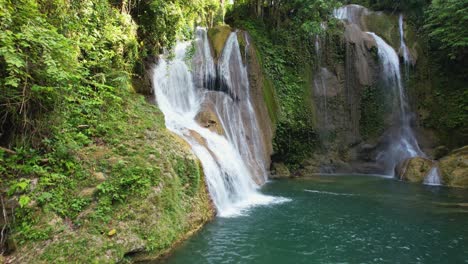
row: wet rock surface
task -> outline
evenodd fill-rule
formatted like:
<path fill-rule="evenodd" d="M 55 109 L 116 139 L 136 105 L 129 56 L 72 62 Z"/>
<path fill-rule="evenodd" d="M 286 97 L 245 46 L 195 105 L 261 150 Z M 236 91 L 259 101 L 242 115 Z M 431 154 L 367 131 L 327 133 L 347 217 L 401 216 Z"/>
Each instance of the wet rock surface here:
<path fill-rule="evenodd" d="M 422 183 L 428 175 L 432 168 L 438 164 L 432 160 L 420 157 L 410 158 L 405 160 L 398 165 L 395 172 L 396 177 L 401 180 L 406 181 L 417 183 Z"/>
<path fill-rule="evenodd" d="M 448 186 L 457 187 L 468 188 L 468 146 L 463 147 L 453 151 L 448 155 L 439 160 L 441 174 L 443 180 Z"/>

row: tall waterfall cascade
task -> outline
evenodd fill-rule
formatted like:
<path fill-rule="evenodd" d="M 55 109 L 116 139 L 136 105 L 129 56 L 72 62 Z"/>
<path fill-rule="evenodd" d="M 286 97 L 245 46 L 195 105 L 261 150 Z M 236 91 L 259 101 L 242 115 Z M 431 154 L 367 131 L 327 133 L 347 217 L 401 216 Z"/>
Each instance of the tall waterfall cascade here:
<path fill-rule="evenodd" d="M 380 37 L 374 33 L 368 32 L 373 36 L 377 43 L 379 60 L 382 68 L 382 76 L 387 87 L 392 88 L 393 99 L 393 110 L 396 114 L 394 128 L 389 132 L 390 140 L 388 148 L 380 154 L 379 160 L 387 166 L 387 174 L 393 175 L 394 169 L 398 163 L 408 158 L 419 156 L 425 157 L 425 155 L 420 149 L 417 140 L 411 127 L 411 117 L 404 87 L 401 76 L 399 58 L 395 50 Z"/>
<path fill-rule="evenodd" d="M 258 135 L 253 135 L 258 131 L 257 122 L 249 96 L 249 87 L 246 68 L 243 64 L 236 33 L 232 33 L 227 42 L 220 59 L 217 70 L 212 56 L 206 30 L 199 27 L 196 36 L 196 53 L 193 60 L 192 71 L 187 63 L 187 52 L 191 42 L 178 42 L 175 48 L 175 57 L 171 60 L 165 58 L 168 56 L 161 56 L 158 64 L 153 70 L 152 81 L 157 104 L 164 114 L 167 128 L 188 142 L 196 156 L 200 159 L 206 179 L 209 191 L 219 216 L 226 217 L 240 215 L 251 206 L 282 202 L 287 199 L 263 195 L 258 192 L 259 185 L 267 181 L 266 169 L 261 162 L 262 154 L 261 142 Z M 207 101 L 214 105 L 214 110 L 220 119 L 225 135 L 221 135 L 202 126 L 196 120 L 196 116 Z M 218 71 L 223 81 L 230 89 L 230 93 L 210 91 L 209 89 L 213 84 Z"/>
<path fill-rule="evenodd" d="M 377 162 L 384 166 L 384 174 L 394 176 L 395 172 L 395 167 L 401 162 L 406 159 L 419 156 L 427 157 L 420 148 L 414 133 L 411 127 L 411 112 L 409 106 L 403 81 L 401 76 L 400 59 L 395 49 L 386 42 L 383 38 L 372 32 L 367 32 L 376 42 L 381 70 L 380 76 L 385 86 L 391 89 L 392 107 L 394 119 L 392 126 L 386 133 L 387 139 L 386 149 L 380 152 L 377 157 Z M 361 26 L 361 15 L 370 12 L 366 8 L 356 5 L 349 5 L 336 9 L 333 13 L 335 17 L 347 23 L 354 24 Z M 405 66 L 411 62 L 411 56 L 404 40 L 403 16 L 401 14 L 399 18 L 400 44 L 401 52 Z M 440 184 L 440 178 L 437 172 L 437 167 L 433 169 L 424 183 L 435 185 Z"/>

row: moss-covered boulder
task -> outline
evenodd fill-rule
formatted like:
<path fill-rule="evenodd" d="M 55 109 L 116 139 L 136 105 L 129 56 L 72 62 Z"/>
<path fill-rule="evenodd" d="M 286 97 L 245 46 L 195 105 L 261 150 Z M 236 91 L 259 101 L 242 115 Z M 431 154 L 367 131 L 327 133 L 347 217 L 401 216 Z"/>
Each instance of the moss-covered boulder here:
<path fill-rule="evenodd" d="M 439 163 L 443 181 L 449 186 L 456 187 L 468 188 L 468 145 L 461 148 L 453 151 L 448 155 L 441 159 Z"/>
<path fill-rule="evenodd" d="M 403 161 L 397 166 L 395 173 L 398 179 L 411 182 L 418 183 L 422 183 L 425 179 L 433 167 L 436 166 L 436 162 L 432 160 L 420 157 L 413 157 L 415 158 L 410 158 Z"/>

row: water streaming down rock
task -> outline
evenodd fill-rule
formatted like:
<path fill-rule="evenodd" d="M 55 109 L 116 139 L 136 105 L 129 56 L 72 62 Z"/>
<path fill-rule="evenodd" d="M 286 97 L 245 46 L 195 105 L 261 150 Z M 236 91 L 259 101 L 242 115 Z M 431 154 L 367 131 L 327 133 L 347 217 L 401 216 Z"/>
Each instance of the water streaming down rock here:
<path fill-rule="evenodd" d="M 441 185 L 440 174 L 437 167 L 435 165 L 430 171 L 426 177 L 424 181 L 424 184 L 434 186 L 439 186 Z"/>
<path fill-rule="evenodd" d="M 379 156 L 377 160 L 385 164 L 385 174 L 394 175 L 394 169 L 398 163 L 408 158 L 418 156 L 426 157 L 420 149 L 411 127 L 411 117 L 405 91 L 401 77 L 399 57 L 393 48 L 389 45 L 380 37 L 373 33 L 369 32 L 375 39 L 378 47 L 378 55 L 383 79 L 385 86 L 392 89 L 392 108 L 394 112 L 394 121 L 393 125 L 387 132 L 387 147 Z"/>
<path fill-rule="evenodd" d="M 253 119 L 249 116 L 240 116 L 240 110 L 232 108 L 245 107 L 249 104 L 240 105 L 228 95 L 220 92 L 214 92 L 203 89 L 197 89 L 194 84 L 195 77 L 191 73 L 184 61 L 189 43 L 178 43 L 175 48 L 175 57 L 171 62 L 161 58 L 153 73 L 153 83 L 157 104 L 165 115 L 167 128 L 179 135 L 189 143 L 202 164 L 211 196 L 220 216 L 229 216 L 242 214 L 243 210 L 251 206 L 285 201 L 284 199 L 267 196 L 259 194 L 257 190 L 259 185 L 255 183 L 251 165 L 245 162 L 245 147 L 250 143 L 242 140 L 246 129 L 241 126 L 241 118 Z M 195 119 L 203 103 L 212 93 L 216 93 L 216 109 L 222 121 L 227 137 L 218 134 L 198 124 Z M 204 55 L 204 63 L 200 64 L 211 78 L 214 70 L 208 64 L 212 60 L 211 53 L 204 52 L 209 49 L 203 49 Z M 247 96 L 244 90 L 249 88 L 245 83 L 238 86 L 237 94 Z M 237 41 L 231 40 L 231 47 L 226 49 L 236 50 L 229 52 L 239 53 Z M 224 78 L 233 82 L 238 81 L 230 75 Z M 225 59 L 228 64 L 230 56 L 226 55 Z M 202 36 L 202 41 L 207 39 Z M 200 73 L 199 68 L 195 73 Z"/>
<path fill-rule="evenodd" d="M 196 65 L 195 70 L 193 74 L 195 83 L 197 88 L 202 88 L 206 87 L 208 89 L 213 90 L 216 82 L 216 72 L 214 60 L 211 54 L 212 53 L 208 38 L 207 33 L 205 28 L 198 27 L 196 31 L 196 53 L 193 59 L 193 65 Z"/>
<path fill-rule="evenodd" d="M 351 24 L 355 24 L 361 27 L 362 28 L 361 18 L 363 13 L 369 12 L 368 11 L 368 10 L 362 6 L 353 4 L 349 4 L 351 5 L 346 5 L 334 10 L 333 12 L 333 16 L 338 19 L 344 21 L 346 21 Z"/>
<path fill-rule="evenodd" d="M 380 66 L 380 78 L 386 88 L 390 88 L 391 96 L 392 100 L 391 105 L 393 120 L 391 126 L 384 135 L 382 151 L 378 154 L 376 160 L 383 168 L 383 173 L 393 176 L 396 165 L 407 158 L 418 156 L 427 156 L 421 151 L 411 126 L 411 113 L 406 96 L 404 85 L 402 81 L 400 67 L 400 61 L 396 51 L 379 36 L 371 32 L 367 32 L 375 41 L 377 46 Z M 357 34 L 360 30 L 347 30 L 359 27 L 362 31 L 367 29 L 362 16 L 372 13 L 364 7 L 357 5 L 346 5 L 334 11 L 335 17 L 346 22 L 346 30 L 345 35 L 352 40 L 352 34 Z M 411 57 L 404 39 L 403 16 L 400 15 L 399 22 L 401 52 L 406 66 L 411 62 Z"/>
<path fill-rule="evenodd" d="M 269 164 L 263 164 L 265 154 L 260 135 L 260 131 L 257 119 L 250 99 L 249 86 L 250 88 L 246 65 L 244 65 L 236 32 L 232 32 L 227 40 L 221 56 L 218 63 L 218 73 L 224 86 L 228 88 L 228 94 L 231 96 L 219 96 L 215 97 L 216 110 L 225 131 L 228 139 L 242 156 L 245 162 L 249 167 L 256 182 L 261 184 L 265 182 L 268 176 L 266 166 Z M 245 37 L 246 41 L 245 54 L 249 46 L 248 38 Z"/>
<path fill-rule="evenodd" d="M 404 15 L 400 14 L 399 19 L 399 24 L 400 42 L 400 51 L 402 55 L 404 60 L 405 66 L 409 65 L 411 62 L 411 57 L 408 48 L 404 39 L 404 29 L 403 16 Z"/>

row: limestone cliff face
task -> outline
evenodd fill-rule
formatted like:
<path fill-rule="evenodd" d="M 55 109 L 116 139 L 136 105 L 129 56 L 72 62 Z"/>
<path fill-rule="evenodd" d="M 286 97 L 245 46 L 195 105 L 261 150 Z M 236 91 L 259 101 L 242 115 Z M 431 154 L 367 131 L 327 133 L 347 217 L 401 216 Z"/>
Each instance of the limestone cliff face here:
<path fill-rule="evenodd" d="M 376 159 L 379 152 L 379 145 L 383 144 L 384 133 L 392 127 L 392 115 L 388 108 L 389 92 L 384 86 L 380 77 L 381 70 L 377 54 L 378 50 L 374 38 L 367 32 L 374 32 L 381 37 L 403 57 L 400 37 L 398 16 L 381 12 L 373 12 L 361 6 L 351 5 L 344 13 L 334 14 L 343 18 L 342 29 L 343 33 L 340 39 L 324 38 L 319 38 L 316 45 L 317 59 L 316 66 L 313 70 L 312 101 L 317 113 L 317 130 L 321 135 L 322 151 L 304 163 L 307 172 L 344 172 L 379 173 L 380 169 L 376 164 Z M 411 63 L 418 64 L 418 45 L 412 28 L 404 24 L 404 35 L 407 42 Z"/>
<path fill-rule="evenodd" d="M 257 55 L 257 51 L 255 45 L 251 39 L 247 32 L 240 32 L 241 36 L 244 38 L 245 48 L 245 57 L 249 76 L 250 94 L 253 105 L 259 123 L 260 133 L 264 148 L 264 154 L 265 165 L 269 167 L 271 162 L 271 156 L 273 153 L 273 148 L 272 144 L 275 131 L 274 119 L 276 114 L 274 109 L 277 108 L 273 89 L 268 89 L 269 85 L 264 85 L 269 82 L 263 74 L 261 64 Z"/>

